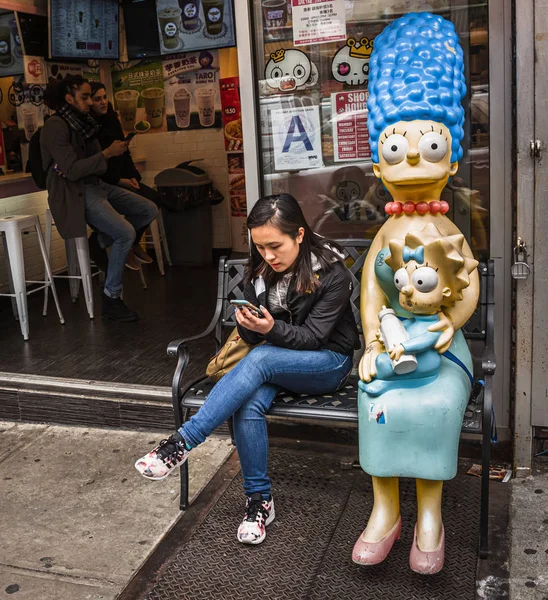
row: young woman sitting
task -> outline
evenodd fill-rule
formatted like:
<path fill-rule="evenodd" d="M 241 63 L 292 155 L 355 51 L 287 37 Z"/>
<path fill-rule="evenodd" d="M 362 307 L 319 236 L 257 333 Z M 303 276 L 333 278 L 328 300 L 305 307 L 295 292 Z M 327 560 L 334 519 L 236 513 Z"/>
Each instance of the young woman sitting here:
<path fill-rule="evenodd" d="M 248 544 L 260 544 L 266 537 L 265 527 L 273 521 L 275 514 L 268 469 L 268 436 L 265 416 L 278 392 L 283 389 L 297 393 L 322 394 L 335 391 L 344 383 L 352 368 L 354 350 L 360 347 L 358 333 L 351 306 L 352 281 L 351 276 L 336 245 L 312 233 L 296 200 L 287 193 L 265 197 L 256 203 L 246 221 L 251 235 L 250 261 L 246 273 L 244 298 L 262 311 L 262 317 L 244 307 L 237 309 L 236 318 L 240 336 L 250 344 L 265 343 L 256 347 L 214 386 L 202 408 L 175 433 L 137 461 L 135 466 L 144 477 L 155 480 L 164 478 L 174 469 L 186 461 L 193 448 L 204 441 L 222 423 L 233 415 L 234 435 L 240 461 L 247 500 L 244 519 L 238 530 L 238 541 Z"/>

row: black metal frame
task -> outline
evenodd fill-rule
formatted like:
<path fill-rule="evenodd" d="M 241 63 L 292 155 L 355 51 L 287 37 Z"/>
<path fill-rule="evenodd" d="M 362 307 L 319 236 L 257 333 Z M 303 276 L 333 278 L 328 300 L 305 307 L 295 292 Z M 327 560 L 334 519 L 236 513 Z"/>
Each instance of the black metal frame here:
<path fill-rule="evenodd" d="M 480 394 L 472 390 L 471 403 L 481 415 L 481 420 L 468 427 L 462 427 L 463 432 L 482 436 L 482 462 L 479 555 L 484 559 L 488 554 L 489 467 L 490 461 L 490 446 L 493 420 L 492 415 L 492 380 L 496 366 L 494 350 L 494 263 L 492 259 L 479 266 L 481 284 L 480 291 L 479 311 L 464 328 L 465 338 L 470 339 L 480 339 L 486 343 L 482 358 L 483 386 Z M 213 335 L 218 352 L 223 342 L 223 332 L 235 328 L 234 309 L 228 300 L 243 297 L 243 274 L 247 259 L 228 260 L 224 257 L 219 261 L 217 300 L 213 318 L 205 330 L 196 336 L 172 341 L 167 348 L 168 355 L 178 360 L 172 382 L 172 400 L 176 429 L 188 419 L 191 409 L 200 408 L 206 397 L 192 398 L 188 391 L 208 378 L 201 378 L 181 389 L 181 382 L 190 358 L 187 344 Z M 357 404 L 355 411 L 340 410 L 309 406 L 287 406 L 274 404 L 268 414 L 294 419 L 301 418 L 356 423 L 358 419 Z M 354 282 L 354 289 L 351 299 L 356 320 L 361 332 L 361 323 L 359 314 L 360 274 L 371 241 L 348 239 L 338 241 L 353 264 L 349 266 Z M 181 480 L 180 509 L 185 510 L 188 506 L 188 462 L 181 466 Z M 232 423 L 229 419 L 229 428 L 232 436 Z M 467 325 L 472 325 L 468 332 Z"/>

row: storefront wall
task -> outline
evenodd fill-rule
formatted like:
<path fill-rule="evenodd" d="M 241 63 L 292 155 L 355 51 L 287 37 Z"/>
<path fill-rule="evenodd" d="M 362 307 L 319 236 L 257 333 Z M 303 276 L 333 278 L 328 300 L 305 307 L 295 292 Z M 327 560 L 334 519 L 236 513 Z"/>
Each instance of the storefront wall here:
<path fill-rule="evenodd" d="M 345 41 L 295 46 L 295 31 L 285 8 L 273 15 L 268 12 L 274 3 L 254 0 L 237 5 L 239 63 L 254 65 L 255 78 L 242 78 L 243 125 L 246 150 L 246 167 L 248 211 L 254 200 L 264 194 L 287 192 L 298 198 L 309 221 L 319 233 L 332 238 L 373 238 L 385 219 L 384 206 L 391 198 L 373 174 L 370 155 L 359 126 L 354 129 L 357 142 L 350 151 L 335 137 L 337 98 L 358 102 L 367 90 L 367 77 L 344 75 L 337 68 L 337 61 L 345 50 Z M 457 175 L 442 194 L 451 206 L 450 216 L 466 236 L 478 260 L 493 258 L 496 263 L 496 346 L 498 369 L 494 396 L 499 435 L 503 439 L 510 439 L 511 282 L 510 275 L 512 220 L 511 200 L 512 130 L 512 5 L 510 0 L 457 2 L 453 0 L 417 1 L 379 0 L 375 2 L 345 1 L 346 38 L 373 40 L 391 20 L 409 12 L 428 10 L 454 21 L 464 53 L 467 86 L 464 155 Z M 314 168 L 306 168 L 306 157 L 296 155 L 291 163 L 284 166 L 275 142 L 276 128 L 280 119 L 293 114 L 306 115 L 319 126 L 318 142 L 309 156 Z M 288 91 L 277 89 L 269 75 L 275 65 L 272 55 L 280 59 L 282 52 L 285 59 L 302 58 L 298 62 L 311 70 L 309 81 Z M 363 108 L 356 106 L 355 123 L 365 119 Z M 479 360 L 481 349 L 476 348 L 474 353 Z M 364 51 L 360 66 L 365 65 Z"/>
<path fill-rule="evenodd" d="M 545 266 L 548 256 L 546 240 L 548 233 L 548 218 L 546 214 L 546 197 L 548 181 L 544 165 L 548 140 L 548 124 L 545 107 L 548 90 L 548 8 L 545 2 L 527 0 L 520 4 L 516 16 L 516 141 L 517 149 L 516 172 L 516 221 L 515 242 L 519 236 L 526 245 L 530 273 L 527 278 L 516 281 L 516 303 L 515 424 L 514 465 L 519 475 L 529 475 L 531 468 L 531 456 L 538 445 L 532 446 L 535 437 L 546 446 L 548 434 L 548 319 L 546 309 L 548 287 Z"/>

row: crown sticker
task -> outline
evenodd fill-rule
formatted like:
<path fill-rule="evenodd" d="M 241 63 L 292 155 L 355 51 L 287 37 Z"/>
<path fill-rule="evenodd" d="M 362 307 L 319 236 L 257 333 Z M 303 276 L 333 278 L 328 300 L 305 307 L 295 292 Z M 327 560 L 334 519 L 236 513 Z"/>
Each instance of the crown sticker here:
<path fill-rule="evenodd" d="M 270 58 L 276 63 L 283 61 L 285 57 L 285 50 L 283 49 L 279 49 L 274 52 L 270 54 Z"/>
<path fill-rule="evenodd" d="M 369 72 L 369 62 L 373 47 L 373 38 L 362 37 L 358 42 L 355 38 L 349 38 L 344 46 L 339 49 L 333 58 L 332 65 L 332 73 L 335 80 L 351 86 L 361 86 L 367 83 Z"/>

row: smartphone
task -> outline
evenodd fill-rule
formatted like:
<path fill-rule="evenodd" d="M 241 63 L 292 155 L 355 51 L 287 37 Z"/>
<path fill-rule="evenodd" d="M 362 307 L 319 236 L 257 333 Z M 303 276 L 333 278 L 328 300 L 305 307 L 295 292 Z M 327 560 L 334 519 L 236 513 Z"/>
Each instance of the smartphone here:
<path fill-rule="evenodd" d="M 247 300 L 241 300 L 235 299 L 230 301 L 231 304 L 236 307 L 243 307 L 247 308 L 257 315 L 258 318 L 264 318 L 264 316 L 260 309 L 255 306 Z"/>
<path fill-rule="evenodd" d="M 124 139 L 123 141 L 126 142 L 130 142 L 136 134 L 136 132 L 130 132 Z"/>

